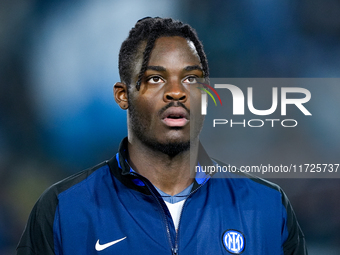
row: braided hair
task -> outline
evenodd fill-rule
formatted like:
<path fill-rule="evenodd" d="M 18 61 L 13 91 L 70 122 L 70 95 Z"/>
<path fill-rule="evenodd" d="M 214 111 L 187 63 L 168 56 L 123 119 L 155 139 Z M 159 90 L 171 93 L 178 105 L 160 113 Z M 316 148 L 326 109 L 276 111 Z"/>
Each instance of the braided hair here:
<path fill-rule="evenodd" d="M 143 54 L 142 66 L 138 76 L 138 79 L 136 85 L 136 90 L 140 89 L 142 79 L 147 67 L 151 53 L 157 38 L 171 36 L 180 36 L 193 42 L 194 45 L 199 56 L 205 78 L 209 76 L 209 72 L 207 60 L 202 44 L 198 38 L 195 30 L 187 24 L 183 24 L 182 22 L 174 20 L 170 18 L 164 18 L 154 17 L 156 18 L 147 17 L 137 21 L 134 27 L 130 30 L 128 38 L 122 43 L 119 54 L 119 72 L 121 81 L 128 85 L 130 85 L 132 81 L 133 66 L 138 57 L 137 54 L 143 42 L 146 44 Z"/>

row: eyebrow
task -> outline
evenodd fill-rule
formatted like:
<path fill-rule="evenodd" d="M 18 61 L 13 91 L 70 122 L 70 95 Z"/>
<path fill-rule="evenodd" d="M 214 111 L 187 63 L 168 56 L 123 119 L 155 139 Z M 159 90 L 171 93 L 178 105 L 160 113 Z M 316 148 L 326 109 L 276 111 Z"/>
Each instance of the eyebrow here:
<path fill-rule="evenodd" d="M 166 68 L 165 68 L 161 66 L 148 66 L 146 70 L 162 71 L 166 71 Z"/>
<path fill-rule="evenodd" d="M 202 71 L 204 70 L 198 65 L 194 65 L 192 66 L 188 66 L 184 68 L 184 70 L 189 71 L 197 70 Z"/>
<path fill-rule="evenodd" d="M 146 70 L 162 71 L 166 71 L 166 68 L 162 66 L 148 66 Z M 191 71 L 196 70 L 203 71 L 203 69 L 198 65 L 194 65 L 192 66 L 188 66 L 183 69 L 186 71 Z"/>

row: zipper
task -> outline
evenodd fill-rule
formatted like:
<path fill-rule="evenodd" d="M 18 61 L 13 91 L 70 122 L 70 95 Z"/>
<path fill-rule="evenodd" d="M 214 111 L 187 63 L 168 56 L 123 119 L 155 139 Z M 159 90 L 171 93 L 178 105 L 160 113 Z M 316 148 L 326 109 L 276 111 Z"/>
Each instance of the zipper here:
<path fill-rule="evenodd" d="M 199 190 L 210 178 L 206 178 L 204 182 L 196 189 L 191 192 L 187 197 L 187 198 L 186 198 L 181 211 L 180 214 L 178 225 L 178 228 L 176 232 L 175 243 L 175 247 L 173 251 L 175 251 L 174 255 L 178 255 L 178 248 L 179 232 L 180 224 L 182 216 L 183 211 L 188 198 L 192 195 L 193 194 Z"/>
<path fill-rule="evenodd" d="M 163 208 L 159 200 L 153 191 L 149 184 L 150 183 L 151 185 L 151 182 L 149 181 L 144 177 L 139 174 L 134 172 L 135 173 L 129 173 L 135 177 L 139 177 L 148 188 L 151 193 L 156 200 L 158 204 L 161 209 L 164 221 L 166 226 L 166 230 L 170 247 L 171 249 L 172 255 L 178 255 L 178 240 L 180 224 L 182 216 L 183 211 L 188 198 L 193 194 L 199 190 L 207 181 L 207 180 L 211 178 L 206 178 L 204 182 L 196 189 L 189 194 L 185 200 L 185 201 L 182 208 L 179 219 L 178 228 L 176 232 L 175 241 L 175 248 L 173 245 L 171 240 L 171 236 L 168 222 Z"/>
<path fill-rule="evenodd" d="M 132 175 L 140 178 L 143 182 L 148 188 L 152 195 L 154 197 L 158 204 L 161 209 L 162 214 L 163 218 L 163 222 L 164 221 L 166 226 L 166 230 L 170 247 L 173 255 L 177 255 L 177 248 L 174 248 L 171 240 L 171 236 L 168 222 L 166 216 L 166 215 L 162 206 L 159 200 L 153 191 L 148 182 L 149 182 L 146 178 L 137 173 L 129 173 Z M 177 236 L 177 233 L 176 234 Z"/>

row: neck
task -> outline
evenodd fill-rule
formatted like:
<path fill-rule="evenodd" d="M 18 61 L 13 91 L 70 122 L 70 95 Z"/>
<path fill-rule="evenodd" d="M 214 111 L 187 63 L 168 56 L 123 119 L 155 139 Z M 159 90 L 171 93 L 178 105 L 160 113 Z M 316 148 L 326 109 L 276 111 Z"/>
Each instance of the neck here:
<path fill-rule="evenodd" d="M 170 195 L 175 195 L 179 193 L 187 187 L 193 182 L 194 178 L 191 177 L 190 173 L 193 169 L 190 169 L 190 160 L 196 163 L 198 151 L 198 139 L 191 141 L 190 150 L 183 151 L 174 156 L 170 156 L 147 146 L 137 139 L 133 139 L 129 137 L 128 147 L 129 155 L 129 163 L 134 170 L 148 179 L 151 183 L 164 192 Z"/>

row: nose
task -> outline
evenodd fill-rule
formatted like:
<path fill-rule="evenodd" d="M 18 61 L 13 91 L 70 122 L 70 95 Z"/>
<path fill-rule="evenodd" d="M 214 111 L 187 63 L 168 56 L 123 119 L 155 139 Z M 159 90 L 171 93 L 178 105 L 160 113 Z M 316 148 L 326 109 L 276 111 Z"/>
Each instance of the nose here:
<path fill-rule="evenodd" d="M 165 102 L 174 101 L 179 101 L 183 103 L 186 102 L 187 98 L 188 98 L 187 91 L 183 85 L 179 80 L 179 82 L 175 81 L 177 82 L 169 82 L 166 86 L 165 92 L 164 95 L 164 100 Z"/>

